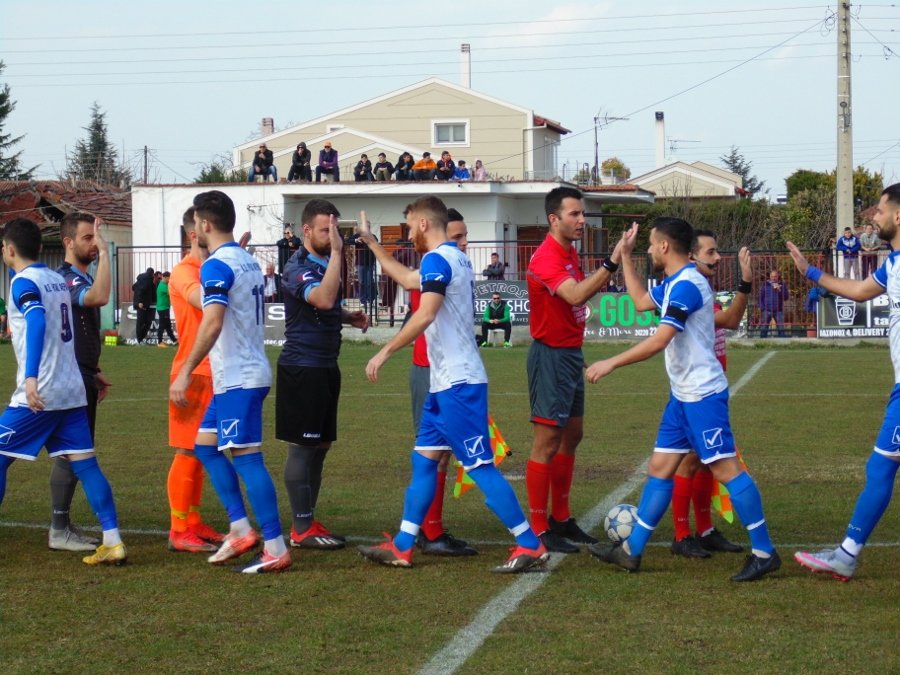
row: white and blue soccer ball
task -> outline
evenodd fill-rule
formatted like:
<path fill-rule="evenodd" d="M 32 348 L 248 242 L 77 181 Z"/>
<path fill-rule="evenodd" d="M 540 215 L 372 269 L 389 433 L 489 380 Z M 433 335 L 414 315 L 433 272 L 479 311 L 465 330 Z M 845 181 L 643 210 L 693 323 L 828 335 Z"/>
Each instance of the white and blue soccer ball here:
<path fill-rule="evenodd" d="M 604 528 L 609 538 L 613 542 L 620 542 L 626 540 L 630 535 L 637 521 L 637 508 L 629 504 L 620 504 L 611 508 L 604 520 Z"/>

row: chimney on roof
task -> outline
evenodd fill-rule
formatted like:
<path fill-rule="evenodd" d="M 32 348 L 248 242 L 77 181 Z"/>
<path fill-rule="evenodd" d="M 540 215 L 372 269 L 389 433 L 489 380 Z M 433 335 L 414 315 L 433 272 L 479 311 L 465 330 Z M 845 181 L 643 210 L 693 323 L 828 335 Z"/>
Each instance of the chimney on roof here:
<path fill-rule="evenodd" d="M 466 88 L 471 88 L 471 48 L 469 43 L 461 43 L 461 52 L 460 69 L 461 85 Z"/>
<path fill-rule="evenodd" d="M 261 123 L 261 134 L 263 137 L 268 136 L 274 133 L 274 119 L 271 117 L 263 117 Z"/>
<path fill-rule="evenodd" d="M 655 150 L 656 168 L 664 167 L 665 163 L 665 134 L 664 111 L 655 111 L 655 127 L 656 133 Z"/>

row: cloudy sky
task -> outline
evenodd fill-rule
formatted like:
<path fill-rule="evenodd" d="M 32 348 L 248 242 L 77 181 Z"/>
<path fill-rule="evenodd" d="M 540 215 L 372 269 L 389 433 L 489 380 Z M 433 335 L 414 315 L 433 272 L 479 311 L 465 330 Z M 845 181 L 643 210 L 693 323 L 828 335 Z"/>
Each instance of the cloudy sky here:
<path fill-rule="evenodd" d="M 637 175 L 655 167 L 654 110 L 666 112 L 667 160 L 718 162 L 733 144 L 738 147 L 774 194 L 784 192 L 784 178 L 798 168 L 833 170 L 836 146 L 836 6 L 822 4 L 693 0 L 676 5 L 658 0 L 566 3 L 455 0 L 451 3 L 335 0 L 329 3 L 139 0 L 119 2 L 93 0 L 0 2 L 0 57 L 7 66 L 0 80 L 9 84 L 18 105 L 4 131 L 24 135 L 25 164 L 40 164 L 38 176 L 51 178 L 64 171 L 66 153 L 83 134 L 94 100 L 106 111 L 110 137 L 137 171 L 145 144 L 151 151 L 151 178 L 165 183 L 192 180 L 204 164 L 259 134 L 260 118 L 271 115 L 279 129 L 435 76 L 459 83 L 459 43 L 472 44 L 472 88 L 558 121 L 574 132 L 564 139 L 558 156 L 568 171 L 594 161 L 594 118 L 600 119 L 599 157 L 619 156 Z M 854 163 L 884 173 L 887 184 L 900 180 L 900 136 L 897 132 L 900 8 L 895 2 L 854 5 L 852 22 Z"/>

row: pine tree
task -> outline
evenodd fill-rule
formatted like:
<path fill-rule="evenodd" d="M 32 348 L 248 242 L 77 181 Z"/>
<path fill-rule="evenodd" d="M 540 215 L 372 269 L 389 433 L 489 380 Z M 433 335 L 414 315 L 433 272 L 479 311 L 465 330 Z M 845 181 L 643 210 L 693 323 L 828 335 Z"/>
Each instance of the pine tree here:
<path fill-rule="evenodd" d="M 12 153 L 12 149 L 21 142 L 24 136 L 14 138 L 9 134 L 4 133 L 4 127 L 8 116 L 12 113 L 16 106 L 16 102 L 11 99 L 9 84 L 2 84 L 0 88 L 0 180 L 30 180 L 37 166 L 26 170 L 22 168 L 20 159 L 23 151 Z M 0 76 L 6 66 L 0 61 Z"/>
<path fill-rule="evenodd" d="M 130 169 L 120 164 L 117 157 L 115 148 L 109 142 L 105 118 L 106 113 L 101 111 L 99 104 L 94 102 L 91 111 L 91 121 L 88 127 L 82 128 L 89 133 L 86 139 L 79 139 L 76 143 L 74 151 L 67 157 L 67 174 L 78 180 L 90 180 L 100 183 L 127 186 L 132 178 Z"/>
<path fill-rule="evenodd" d="M 747 161 L 736 146 L 732 146 L 730 152 L 726 155 L 720 157 L 720 160 L 728 170 L 741 176 L 743 180 L 743 189 L 747 190 L 751 195 L 755 195 L 763 190 L 766 181 L 759 181 L 756 175 L 751 175 L 752 169 L 752 163 Z"/>

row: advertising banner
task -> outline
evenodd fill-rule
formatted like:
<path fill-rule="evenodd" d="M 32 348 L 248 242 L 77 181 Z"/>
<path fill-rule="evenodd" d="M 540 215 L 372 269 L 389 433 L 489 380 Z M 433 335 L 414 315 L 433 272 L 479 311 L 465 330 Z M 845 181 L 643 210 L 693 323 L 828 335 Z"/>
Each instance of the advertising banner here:
<path fill-rule="evenodd" d="M 859 302 L 831 295 L 819 299 L 817 311 L 817 336 L 821 338 L 849 338 L 888 337 L 890 318 L 890 309 L 888 296 L 883 294 L 867 302 Z"/>
<path fill-rule="evenodd" d="M 280 303 L 270 303 L 265 305 L 265 345 L 281 346 L 284 342 L 284 306 Z M 119 334 L 126 344 L 132 345 L 136 344 L 136 320 L 137 314 L 130 303 L 121 303 L 118 316 L 119 323 L 118 328 Z M 157 343 L 157 334 L 158 322 L 155 316 L 145 342 L 152 344 Z M 171 311 L 171 316 L 174 330 L 175 324 L 175 315 L 174 307 Z"/>

